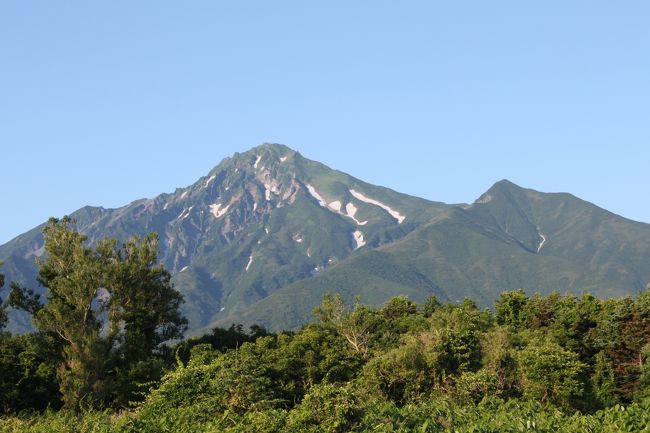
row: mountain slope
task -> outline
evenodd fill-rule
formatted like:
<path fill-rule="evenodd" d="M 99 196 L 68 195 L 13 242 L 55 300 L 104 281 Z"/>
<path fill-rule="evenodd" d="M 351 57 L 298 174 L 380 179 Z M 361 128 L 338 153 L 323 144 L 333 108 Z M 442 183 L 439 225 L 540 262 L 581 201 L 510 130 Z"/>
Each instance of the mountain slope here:
<path fill-rule="evenodd" d="M 167 268 L 174 273 L 174 282 L 186 298 L 185 311 L 193 328 L 200 328 L 219 320 L 236 320 L 240 312 L 279 289 L 295 281 L 312 277 L 363 248 L 376 247 L 403 237 L 449 206 L 413 197 L 369 184 L 310 160 L 285 146 L 274 144 L 266 144 L 226 159 L 191 186 L 150 199 L 138 200 L 119 209 L 83 208 L 72 214 L 80 231 L 86 234 L 91 242 L 105 236 L 122 239 L 155 231 L 160 235 L 160 257 Z M 43 252 L 40 226 L 0 247 L 0 259 L 5 261 L 4 271 L 9 279 L 34 286 L 36 268 L 33 260 Z"/>
<path fill-rule="evenodd" d="M 174 276 L 174 282 L 186 299 L 184 311 L 194 332 L 216 325 L 260 323 L 273 329 L 296 327 L 311 317 L 311 310 L 327 292 L 342 292 L 349 300 L 360 295 L 363 301 L 378 304 L 397 294 L 406 294 L 418 302 L 433 294 L 444 300 L 458 300 L 469 295 L 483 305 L 490 305 L 502 290 L 522 287 L 532 291 L 588 291 L 605 297 L 637 292 L 650 280 L 650 225 L 624 219 L 568 194 L 549 194 L 522 188 L 507 181 L 498 182 L 471 205 L 449 205 L 413 197 L 367 183 L 306 158 L 284 145 L 266 144 L 226 159 L 192 185 L 151 199 L 138 200 L 118 209 L 84 207 L 71 215 L 92 243 L 105 235 L 121 239 L 156 231 L 160 238 L 160 258 Z M 39 226 L 0 247 L 6 278 L 35 287 L 35 259 L 44 252 Z M 24 317 L 13 313 L 13 330 L 25 329 L 30 325 Z"/>
<path fill-rule="evenodd" d="M 531 292 L 548 293 L 555 290 L 577 293 L 588 292 L 605 297 L 619 296 L 639 292 L 650 280 L 650 225 L 627 220 L 568 194 L 547 194 L 519 187 L 507 181 L 500 181 L 470 206 L 456 206 L 438 215 L 402 239 L 355 256 L 314 278 L 293 283 L 253 306 L 241 320 L 246 323 L 252 321 L 281 328 L 290 328 L 311 318 L 311 309 L 325 293 L 340 292 L 350 300 L 357 295 L 364 302 L 379 304 L 398 294 L 406 294 L 418 302 L 432 293 L 442 300 L 457 301 L 469 296 L 485 306 L 491 305 L 501 291 L 524 288 Z M 293 303 L 290 299 L 304 299 L 303 303 Z"/>

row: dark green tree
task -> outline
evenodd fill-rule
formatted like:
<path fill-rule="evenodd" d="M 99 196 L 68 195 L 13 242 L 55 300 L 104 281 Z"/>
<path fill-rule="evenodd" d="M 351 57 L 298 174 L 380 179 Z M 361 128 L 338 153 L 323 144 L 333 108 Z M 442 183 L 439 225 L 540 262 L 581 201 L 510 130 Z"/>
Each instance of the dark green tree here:
<path fill-rule="evenodd" d="M 74 230 L 72 221 L 66 217 L 60 220 L 52 218 L 43 232 L 46 254 L 40 264 L 38 281 L 47 290 L 47 303 L 41 305 L 31 291 L 16 285 L 12 289 L 12 304 L 33 313 L 35 325 L 42 332 L 56 336 L 62 347 L 62 360 L 57 370 L 61 393 L 66 406 L 75 409 L 84 404 L 105 403 L 107 398 L 123 404 L 125 399 L 114 394 L 129 395 L 131 389 L 121 389 L 120 382 L 124 377 L 143 376 L 144 381 L 150 379 L 148 371 L 160 369 L 160 362 L 151 362 L 151 357 L 156 355 L 164 341 L 181 336 L 186 322 L 177 310 L 183 298 L 171 285 L 169 272 L 157 264 L 157 238 L 154 234 L 143 239 L 133 238 L 118 249 L 116 240 L 101 239 L 93 250 L 86 245 L 86 237 Z"/>
<path fill-rule="evenodd" d="M 519 290 L 507 292 L 503 292 L 500 297 L 495 306 L 497 323 L 504 325 L 512 326 L 516 328 L 521 326 L 529 320 L 527 306 L 529 302 L 529 298 L 523 290 L 519 289 Z"/>
<path fill-rule="evenodd" d="M 17 412 L 23 410 L 42 410 L 47 407 L 56 408 L 61 407 L 61 398 L 56 376 L 56 367 L 60 361 L 59 354 L 60 348 L 55 340 L 49 336 L 42 333 L 33 333 L 21 335 L 0 335 L 0 413 Z"/>
<path fill-rule="evenodd" d="M 529 345 L 519 353 L 518 357 L 522 388 L 524 396 L 542 402 L 551 402 L 560 406 L 568 408 L 573 407 L 576 399 L 583 395 L 584 385 L 580 380 L 583 371 L 586 366 L 581 363 L 577 354 L 562 348 L 558 344 L 551 341 L 531 341 Z"/>
<path fill-rule="evenodd" d="M 614 371 L 610 363 L 602 351 L 596 355 L 595 360 L 594 373 L 592 376 L 591 384 L 593 389 L 593 394 L 597 399 L 600 407 L 608 407 L 617 403 L 618 401 L 616 394 L 616 385 Z"/>
<path fill-rule="evenodd" d="M 395 320 L 406 316 L 415 314 L 417 311 L 417 306 L 412 302 L 405 296 L 397 296 L 390 299 L 383 307 L 381 311 L 384 317 L 388 320 Z"/>
<path fill-rule="evenodd" d="M 641 369 L 641 373 L 640 380 L 641 384 L 640 397 L 650 397 L 650 342 L 642 348 L 641 353 L 643 359 Z"/>
<path fill-rule="evenodd" d="M 430 295 L 425 301 L 421 307 L 421 310 L 424 317 L 429 317 L 442 305 L 435 295 Z"/>
<path fill-rule="evenodd" d="M 5 309 L 5 305 L 0 297 L 0 331 L 6 326 L 7 320 L 7 314 Z M 5 280 L 4 276 L 1 272 L 0 275 L 0 289 L 4 286 L 4 282 Z M 0 266 L 2 266 L 2 262 L 0 262 Z"/>
<path fill-rule="evenodd" d="M 111 258 L 104 271 L 105 281 L 101 295 L 108 298 L 105 302 L 106 314 L 108 321 L 108 344 L 111 351 L 110 362 L 110 369 L 115 372 L 111 392 L 112 403 L 123 407 L 136 398 L 139 391 L 151 382 L 159 379 L 164 365 L 162 360 L 163 350 L 163 342 L 180 338 L 186 321 L 181 315 L 179 309 L 183 298 L 171 283 L 171 276 L 157 260 L 157 235 L 153 233 L 142 239 L 134 237 L 125 242 L 120 249 L 113 240 L 104 245 L 110 247 L 103 255 Z"/>

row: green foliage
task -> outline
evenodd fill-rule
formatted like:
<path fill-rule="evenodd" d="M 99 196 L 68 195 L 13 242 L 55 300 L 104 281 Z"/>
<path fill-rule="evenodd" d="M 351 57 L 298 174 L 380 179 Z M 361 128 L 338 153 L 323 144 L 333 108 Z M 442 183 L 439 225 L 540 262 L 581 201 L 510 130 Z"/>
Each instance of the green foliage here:
<path fill-rule="evenodd" d="M 130 372 L 113 377 L 112 386 L 118 386 L 121 376 L 141 383 L 146 399 L 130 410 L 119 414 L 89 410 L 72 414 L 66 410 L 0 418 L 0 431 L 201 432 L 516 432 L 650 432 L 650 332 L 645 298 L 601 301 L 587 296 L 579 298 L 554 294 L 548 297 L 532 296 L 517 311 L 525 311 L 526 321 L 520 321 L 517 314 L 490 313 L 467 299 L 459 304 L 436 305 L 428 318 L 405 298 L 398 298 L 377 309 L 359 305 L 345 306 L 339 297 L 328 297 L 319 311 L 324 324 L 310 324 L 295 332 L 266 335 L 260 328 L 248 334 L 236 326 L 176 345 L 176 366 L 165 365 L 156 353 L 139 362 L 129 364 Z M 54 372 L 33 365 L 53 366 L 59 362 L 42 356 L 43 348 L 34 341 L 11 337 L 0 361 L 8 365 L 25 358 L 20 370 L 8 371 L 0 385 L 10 392 L 4 401 L 22 399 L 25 408 L 38 398 L 53 398 L 42 384 L 53 383 Z M 367 338 L 367 358 L 361 357 L 344 333 L 355 327 L 363 329 Z M 165 371 L 159 383 L 145 383 L 149 370 Z M 625 370 L 616 365 L 615 356 L 627 363 Z M 12 381 L 25 382 L 26 388 L 12 387 Z M 19 338 L 45 338 L 44 333 Z M 43 392 L 30 389 L 39 384 Z M 51 349 L 54 359 L 61 352 Z"/>
<path fill-rule="evenodd" d="M 526 307 L 528 306 L 529 298 L 522 289 L 510 292 L 503 292 L 500 298 L 495 305 L 497 323 L 518 328 L 527 323 L 530 319 L 528 316 L 529 311 Z"/>
<path fill-rule="evenodd" d="M 349 431 L 361 414 L 361 405 L 358 397 L 350 386 L 341 386 L 326 383 L 313 387 L 300 404 L 295 407 L 289 414 L 285 431 L 298 433 L 307 432 L 312 433 L 323 432 L 340 433 Z"/>
<path fill-rule="evenodd" d="M 391 321 L 415 314 L 417 311 L 417 305 L 409 300 L 406 296 L 397 296 L 385 303 L 381 311 L 382 314 L 386 320 Z"/>
<path fill-rule="evenodd" d="M 0 299 L 0 333 L 2 330 L 6 325 L 8 318 L 7 319 L 6 307 L 1 298 Z M 0 290 L 4 285 L 5 279 L 4 275 L 0 272 Z M 0 266 L 2 266 L 2 262 L 0 262 Z"/>
<path fill-rule="evenodd" d="M 639 394 L 641 398 L 650 398 L 650 342 L 641 349 L 641 355 L 643 360 L 642 363 L 640 379 L 641 390 Z"/>
<path fill-rule="evenodd" d="M 425 334 L 417 337 L 408 338 L 400 347 L 390 350 L 386 353 L 373 357 L 364 367 L 360 380 L 361 385 L 379 397 L 388 399 L 403 404 L 408 401 L 416 400 L 433 389 L 434 385 L 438 384 L 443 380 L 444 372 L 441 367 L 441 361 L 445 355 L 444 341 L 436 334 Z"/>
<path fill-rule="evenodd" d="M 180 408 L 200 407 L 206 419 L 226 411 L 240 414 L 253 410 L 257 410 L 271 405 L 270 378 L 266 375 L 267 367 L 258 362 L 259 358 L 255 346 L 248 343 L 239 348 L 211 359 L 205 356 L 204 350 L 195 350 L 194 355 L 198 358 L 191 358 L 187 366 L 179 365 L 175 370 L 164 377 L 160 386 L 149 395 L 141 408 L 144 418 L 156 418 L 159 414 Z M 195 346 L 199 349 L 206 346 Z"/>
<path fill-rule="evenodd" d="M 491 326 L 492 317 L 489 312 L 479 310 L 471 300 L 465 299 L 461 305 L 447 305 L 434 313 L 430 319 L 432 328 L 442 338 L 445 352 L 441 366 L 444 371 L 449 374 L 465 371 L 475 371 L 480 367 L 481 353 L 480 335 Z"/>
<path fill-rule="evenodd" d="M 471 402 L 478 403 L 486 397 L 491 396 L 500 396 L 500 388 L 499 377 L 494 374 L 490 369 L 485 368 L 474 372 L 470 371 L 466 371 L 460 374 L 455 383 L 456 388 L 453 395 L 459 402 Z"/>
<path fill-rule="evenodd" d="M 616 384 L 614 371 L 610 363 L 602 351 L 596 355 L 595 361 L 594 372 L 591 379 L 592 391 L 598 402 L 600 407 L 609 407 L 619 402 L 616 394 Z"/>
<path fill-rule="evenodd" d="M 27 334 L 20 336 L 12 336 L 0 333 L 0 413 L 32 409 L 42 410 L 49 406 L 55 408 L 61 407 L 61 397 L 58 390 L 55 368 L 59 361 L 59 352 L 56 340 L 46 335 L 40 334 Z"/>
<path fill-rule="evenodd" d="M 11 304 L 34 314 L 34 322 L 40 331 L 56 339 L 61 350 L 61 360 L 56 370 L 60 389 L 66 407 L 76 409 L 84 405 L 95 405 L 107 402 L 123 406 L 127 404 L 141 385 L 159 377 L 162 363 L 151 360 L 152 356 L 161 355 L 163 341 L 181 336 L 186 322 L 178 312 L 182 297 L 171 285 L 169 273 L 161 266 L 156 264 L 157 250 L 157 237 L 153 234 L 142 239 L 132 238 L 118 249 L 116 240 L 102 239 L 93 250 L 85 246 L 86 238 L 74 230 L 70 218 L 61 219 L 52 219 L 43 231 L 46 255 L 40 263 L 39 281 L 47 290 L 47 303 L 41 304 L 35 292 L 16 285 L 12 285 Z"/>
<path fill-rule="evenodd" d="M 183 363 L 187 363 L 194 346 L 201 346 L 206 345 L 213 349 L 223 352 L 227 350 L 239 347 L 246 342 L 254 342 L 257 338 L 270 335 L 263 327 L 252 325 L 249 333 L 244 332 L 242 325 L 238 325 L 232 324 L 228 329 L 214 327 L 211 332 L 202 336 L 186 339 L 179 343 L 174 349 L 177 356 Z"/>
<path fill-rule="evenodd" d="M 422 306 L 421 309 L 423 316 L 429 318 L 441 305 L 441 304 L 436 296 L 432 295 L 427 297 Z"/>
<path fill-rule="evenodd" d="M 317 326 L 311 325 L 306 327 L 300 332 L 292 335 L 284 334 L 279 334 L 272 350 L 267 349 L 261 353 L 261 362 L 269 364 L 271 375 L 276 384 L 276 398 L 283 399 L 288 407 L 301 400 L 311 387 L 321 382 L 336 383 L 349 381 L 357 374 L 361 367 L 361 360 L 350 351 L 345 340 L 336 334 Z"/>
<path fill-rule="evenodd" d="M 578 355 L 561 347 L 556 343 L 548 341 L 537 342 L 533 340 L 526 348 L 519 352 L 518 357 L 519 368 L 521 372 L 522 392 L 525 397 L 544 402 L 548 401 L 563 407 L 571 407 L 574 400 L 582 395 L 584 388 L 581 378 L 585 365 L 579 361 Z"/>
<path fill-rule="evenodd" d="M 318 317 L 323 326 L 336 332 L 341 336 L 345 338 L 351 347 L 361 359 L 366 360 L 369 356 L 371 332 L 376 323 L 373 313 L 366 307 L 357 302 L 353 308 L 346 307 L 340 295 L 333 296 L 327 294 L 323 299 L 321 305 L 314 310 L 314 314 Z"/>
<path fill-rule="evenodd" d="M 494 390 L 494 395 L 501 397 L 510 397 L 519 395 L 519 374 L 516 363 L 516 349 L 513 340 L 513 336 L 508 329 L 500 326 L 496 326 L 482 334 L 481 339 L 481 346 L 483 370 L 488 371 L 492 374 L 496 383 Z M 481 389 L 486 389 L 482 385 Z"/>

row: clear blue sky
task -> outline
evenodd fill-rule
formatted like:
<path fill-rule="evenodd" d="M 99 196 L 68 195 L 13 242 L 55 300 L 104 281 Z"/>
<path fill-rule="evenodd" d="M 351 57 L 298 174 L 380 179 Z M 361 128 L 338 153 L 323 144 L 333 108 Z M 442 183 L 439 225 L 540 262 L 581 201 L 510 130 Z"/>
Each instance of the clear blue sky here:
<path fill-rule="evenodd" d="M 404 1 L 188 1 L 6 1 L 0 2 L 0 244 L 53 216 L 62 216 L 86 204 L 113 207 L 192 183 L 225 157 L 267 141 L 284 143 L 310 157 L 367 181 L 426 198 L 449 202 L 470 202 L 502 177 L 541 191 L 568 191 L 626 217 L 650 223 L 650 1 Z"/>

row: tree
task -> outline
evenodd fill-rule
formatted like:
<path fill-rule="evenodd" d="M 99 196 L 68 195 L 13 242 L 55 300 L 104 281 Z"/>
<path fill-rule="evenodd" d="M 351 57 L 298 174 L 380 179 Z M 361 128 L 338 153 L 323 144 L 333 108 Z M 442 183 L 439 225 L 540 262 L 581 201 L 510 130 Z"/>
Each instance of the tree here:
<path fill-rule="evenodd" d="M 481 344 L 480 337 L 491 325 L 492 318 L 490 312 L 479 310 L 474 302 L 466 298 L 461 305 L 447 305 L 443 308 L 438 309 L 429 319 L 433 330 L 442 335 L 445 342 L 446 356 L 441 359 L 441 364 L 447 373 L 459 373 L 463 371 L 475 371 L 480 368 L 481 354 Z"/>
<path fill-rule="evenodd" d="M 372 324 L 368 317 L 370 313 L 368 309 L 357 302 L 352 309 L 346 307 L 340 295 L 332 296 L 327 294 L 323 299 L 321 305 L 314 309 L 314 313 L 325 327 L 333 330 L 346 339 L 354 351 L 359 355 L 362 360 L 367 360 L 369 356 L 369 348 Z"/>
<path fill-rule="evenodd" d="M 580 361 L 576 353 L 564 349 L 556 343 L 549 341 L 542 342 L 532 342 L 519 353 L 519 366 L 521 374 L 522 389 L 524 396 L 543 402 L 550 402 L 565 407 L 571 407 L 575 399 L 583 394 L 583 385 L 580 378 L 586 366 Z"/>
<path fill-rule="evenodd" d="M 182 296 L 172 287 L 170 274 L 157 261 L 157 235 L 152 233 L 143 239 L 133 238 L 125 242 L 121 248 L 115 248 L 115 240 L 108 243 L 110 248 L 106 253 L 111 259 L 105 270 L 104 296 L 108 298 L 106 309 L 108 320 L 108 346 L 114 352 L 110 358 L 110 367 L 115 373 L 115 384 L 112 388 L 111 399 L 119 406 L 126 405 L 135 398 L 140 386 L 160 378 L 163 366 L 160 356 L 151 355 L 163 355 L 161 343 L 181 337 L 186 321 L 179 312 Z"/>
<path fill-rule="evenodd" d="M 650 342 L 642 348 L 641 353 L 644 359 L 643 364 L 641 370 L 641 374 L 640 378 L 641 386 L 640 397 L 650 397 Z"/>
<path fill-rule="evenodd" d="M 7 322 L 7 315 L 5 310 L 5 306 L 0 297 L 0 330 L 2 330 L 6 324 Z M 4 282 L 5 280 L 4 275 L 0 273 L 0 289 L 4 286 Z M 2 264 L 2 262 L 0 262 L 0 267 Z"/>
<path fill-rule="evenodd" d="M 56 336 L 62 344 L 62 361 L 58 368 L 57 373 L 65 405 L 77 409 L 82 403 L 95 404 L 103 401 L 116 390 L 114 384 L 116 373 L 128 373 L 130 368 L 155 355 L 164 341 L 181 336 L 186 322 L 178 311 L 182 297 L 171 285 L 169 273 L 161 266 L 156 265 L 157 237 L 153 234 L 141 239 L 135 237 L 118 248 L 116 239 L 101 239 L 93 249 L 86 246 L 86 237 L 75 231 L 71 220 L 66 216 L 60 220 L 52 218 L 43 232 L 46 256 L 40 263 L 38 282 L 48 290 L 46 304 L 41 304 L 31 291 L 16 285 L 12 287 L 12 304 L 33 313 L 35 324 L 40 331 Z"/>
<path fill-rule="evenodd" d="M 57 409 L 62 404 L 56 378 L 56 367 L 59 362 L 57 343 L 50 337 L 41 333 L 31 333 L 22 335 L 0 335 L 0 413 L 18 412 L 24 410 L 43 410 L 48 407 Z"/>
<path fill-rule="evenodd" d="M 390 299 L 383 307 L 381 311 L 385 319 L 389 320 L 395 320 L 406 316 L 415 314 L 417 311 L 417 306 L 412 302 L 405 296 L 397 296 Z"/>
<path fill-rule="evenodd" d="M 604 407 L 612 406 L 618 402 L 615 392 L 616 390 L 616 385 L 614 371 L 610 363 L 606 358 L 604 352 L 601 351 L 596 355 L 595 360 L 594 374 L 592 375 L 591 382 L 594 395 L 598 401 L 599 406 Z"/>
<path fill-rule="evenodd" d="M 425 301 L 421 308 L 423 313 L 424 317 L 430 317 L 439 307 L 440 309 L 441 304 L 435 295 L 430 295 Z"/>
<path fill-rule="evenodd" d="M 519 289 L 519 290 L 502 293 L 500 299 L 497 301 L 495 306 L 497 323 L 514 327 L 516 328 L 522 326 L 528 320 L 526 308 L 529 301 L 529 298 L 523 290 Z"/>

